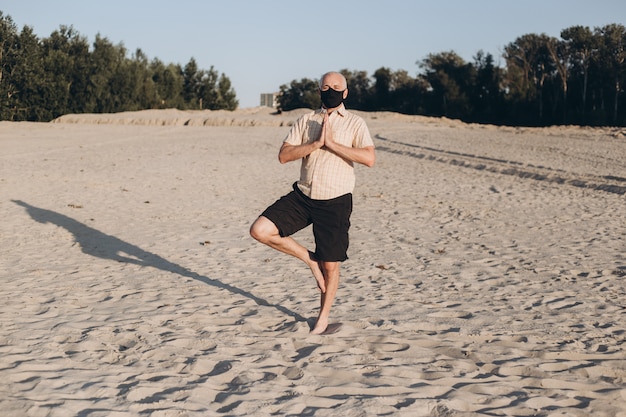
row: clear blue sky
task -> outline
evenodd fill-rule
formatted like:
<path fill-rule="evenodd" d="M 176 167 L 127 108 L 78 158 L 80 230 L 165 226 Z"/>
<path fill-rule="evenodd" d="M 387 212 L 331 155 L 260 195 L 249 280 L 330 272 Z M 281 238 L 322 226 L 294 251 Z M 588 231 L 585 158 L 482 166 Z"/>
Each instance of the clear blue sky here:
<path fill-rule="evenodd" d="M 345 69 L 367 71 L 371 76 L 377 68 L 386 67 L 394 71 L 405 70 L 414 77 L 420 70 L 417 63 L 429 54 L 453 50 L 469 62 L 479 49 L 492 54 L 498 63 L 504 46 L 523 34 L 534 33 L 559 37 L 561 30 L 576 25 L 588 26 L 592 29 L 612 23 L 626 25 L 626 0 L 620 0 L 427 0 L 345 0 L 320 2 L 293 0 L 151 0 L 0 0 L 0 11 L 12 17 L 20 31 L 25 24 L 31 27 L 40 38 L 47 37 L 61 25 L 71 26 L 92 43 L 98 33 L 115 44 L 122 43 L 131 53 L 140 47 L 149 59 L 158 58 L 163 62 L 185 64 L 194 56 L 200 68 L 208 69 L 212 66 L 231 80 L 242 108 L 258 106 L 260 93 L 279 91 L 279 86 L 301 78 L 318 79 L 324 71 Z"/>

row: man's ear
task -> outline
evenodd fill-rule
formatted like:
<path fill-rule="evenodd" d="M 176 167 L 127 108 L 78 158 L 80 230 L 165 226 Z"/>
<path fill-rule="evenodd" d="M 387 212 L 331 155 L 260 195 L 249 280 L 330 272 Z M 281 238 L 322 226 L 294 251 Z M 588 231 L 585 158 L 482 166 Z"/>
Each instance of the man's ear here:
<path fill-rule="evenodd" d="M 347 98 L 348 94 L 348 89 L 346 88 L 343 93 L 343 99 L 345 100 Z"/>

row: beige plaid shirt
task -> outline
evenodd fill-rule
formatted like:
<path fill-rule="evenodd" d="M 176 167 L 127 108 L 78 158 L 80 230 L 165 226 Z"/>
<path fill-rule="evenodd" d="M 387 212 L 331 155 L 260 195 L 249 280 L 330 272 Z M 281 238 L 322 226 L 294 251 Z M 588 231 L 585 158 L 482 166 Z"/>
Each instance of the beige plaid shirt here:
<path fill-rule="evenodd" d="M 297 184 L 300 190 L 311 199 L 326 200 L 335 198 L 353 191 L 355 186 L 355 178 L 353 162 L 347 161 L 322 147 L 302 159 L 300 179 Z M 334 141 L 348 147 L 361 148 L 374 145 L 368 129 L 362 118 L 347 111 L 342 104 L 338 109 L 329 115 L 329 123 Z M 320 136 L 324 114 L 322 109 L 300 117 L 292 127 L 284 142 L 293 145 L 299 145 L 317 140 Z"/>

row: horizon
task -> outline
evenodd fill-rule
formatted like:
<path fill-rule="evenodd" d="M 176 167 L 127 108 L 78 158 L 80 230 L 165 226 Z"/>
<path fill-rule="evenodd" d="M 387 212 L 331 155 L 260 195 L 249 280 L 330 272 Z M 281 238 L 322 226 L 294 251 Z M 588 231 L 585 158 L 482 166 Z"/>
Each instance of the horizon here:
<path fill-rule="evenodd" d="M 242 0 L 225 4 L 214 4 L 189 0 L 181 0 L 173 10 L 165 1 L 129 3 L 113 0 L 103 4 L 89 4 L 74 0 L 62 0 L 52 3 L 40 0 L 0 6 L 4 16 L 10 16 L 19 31 L 28 25 L 41 40 L 63 26 L 71 27 L 93 45 L 97 34 L 116 44 L 123 44 L 130 55 L 140 48 L 149 58 L 184 66 L 193 57 L 203 70 L 213 68 L 230 79 L 241 108 L 259 107 L 261 94 L 277 92 L 281 85 L 305 78 L 316 79 L 329 70 L 366 71 L 370 77 L 378 68 L 388 68 L 393 71 L 406 70 L 412 77 L 420 73 L 418 63 L 430 54 L 453 51 L 470 63 L 478 51 L 491 54 L 496 64 L 502 65 L 502 48 L 524 34 L 545 34 L 559 38 L 562 30 L 572 26 L 587 26 L 592 29 L 614 23 L 625 25 L 626 3 L 615 0 L 599 0 L 592 4 L 582 1 L 548 3 L 534 0 L 521 4 L 503 4 L 499 2 L 482 0 L 470 4 L 457 0 L 443 4 L 429 4 L 399 0 L 391 0 L 381 7 L 377 2 L 348 0 L 328 10 L 290 3 L 286 0 L 275 0 L 261 4 Z M 502 17 L 515 16 L 513 20 Z"/>

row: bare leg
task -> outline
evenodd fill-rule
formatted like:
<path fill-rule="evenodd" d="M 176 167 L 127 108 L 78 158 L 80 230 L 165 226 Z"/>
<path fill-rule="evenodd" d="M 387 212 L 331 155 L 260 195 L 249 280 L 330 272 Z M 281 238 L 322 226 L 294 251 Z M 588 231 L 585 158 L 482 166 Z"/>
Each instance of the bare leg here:
<path fill-rule="evenodd" d="M 317 283 L 319 290 L 324 294 L 326 290 L 326 285 L 324 276 L 319 265 L 318 261 L 313 258 L 311 252 L 296 241 L 290 237 L 281 237 L 279 232 L 274 223 L 264 216 L 260 216 L 252 225 L 250 229 L 250 235 L 255 239 L 279 251 L 297 258 L 301 260 L 309 266 Z"/>
<path fill-rule="evenodd" d="M 321 295 L 320 310 L 316 323 L 313 329 L 310 333 L 313 334 L 321 334 L 327 329 L 329 322 L 330 311 L 336 294 L 338 289 L 340 264 L 339 262 L 321 262 L 323 275 L 324 273 L 326 291 Z"/>

